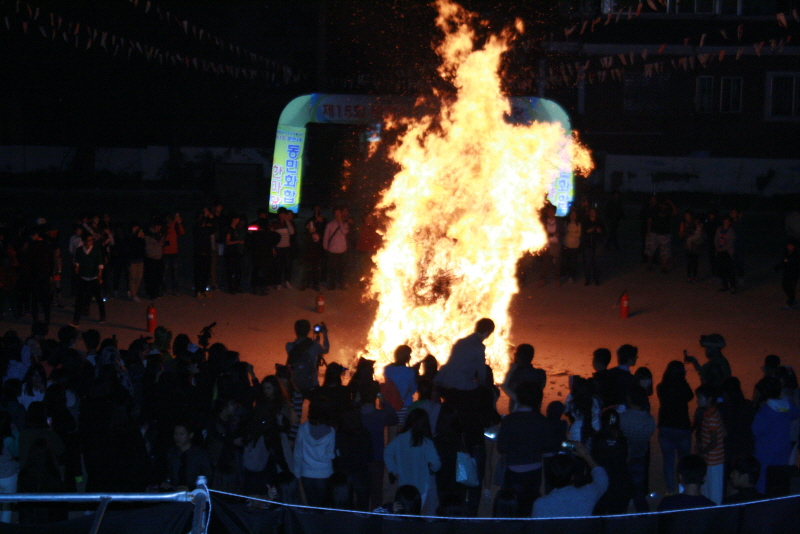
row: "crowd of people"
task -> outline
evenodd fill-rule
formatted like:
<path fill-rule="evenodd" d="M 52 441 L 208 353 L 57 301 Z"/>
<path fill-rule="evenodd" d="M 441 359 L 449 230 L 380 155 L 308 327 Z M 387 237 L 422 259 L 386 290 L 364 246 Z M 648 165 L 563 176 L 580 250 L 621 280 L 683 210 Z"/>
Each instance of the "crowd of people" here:
<path fill-rule="evenodd" d="M 61 288 L 71 291 L 75 304 L 71 325 L 78 327 L 93 301 L 97 303 L 99 323 L 106 321 L 106 299 L 119 298 L 138 302 L 142 297 L 152 301 L 166 295 L 181 295 L 181 262 L 191 257 L 192 293 L 196 298 L 208 297 L 211 291 L 224 289 L 232 295 L 246 290 L 258 295 L 267 295 L 270 290 L 293 289 L 294 282 L 300 291 L 309 288 L 318 292 L 323 284 L 328 291 L 346 288 L 359 280 L 360 274 L 380 242 L 372 217 L 367 216 L 357 230 L 346 206 L 335 206 L 330 222 L 319 207 L 314 208 L 312 216 L 301 226 L 294 222 L 295 213 L 282 207 L 274 216 L 260 208 L 254 221 L 237 212 L 224 213 L 222 203 L 215 200 L 198 212 L 192 221 L 185 223 L 180 213 L 155 215 L 147 221 L 133 221 L 126 225 L 112 219 L 110 214 L 81 215 L 72 226 L 72 233 L 66 240 L 60 239 L 58 227 L 40 216 L 32 226 L 21 221 L 0 225 L 0 319 L 6 314 L 15 319 L 28 315 L 49 325 L 52 303 L 64 308 L 66 300 Z M 184 238 L 190 231 L 192 240 L 190 248 Z"/>
<path fill-rule="evenodd" d="M 470 335 L 457 341 L 441 367 L 431 355 L 411 366 L 411 349 L 403 344 L 396 349 L 392 363 L 378 370 L 372 360 L 361 358 L 350 372 L 337 362 L 325 362 L 331 344 L 326 326 L 298 319 L 284 361 L 270 376 L 256 377 L 252 365 L 222 343 L 210 343 L 211 325 L 193 343 L 185 333 L 174 336 L 164 327 L 121 348 L 115 336 L 103 339 L 97 330 L 62 326 L 54 339 L 43 322 L 36 322 L 25 340 L 10 330 L 0 340 L 3 393 L 0 403 L 0 492 L 135 492 L 192 489 L 202 475 L 211 489 L 252 497 L 252 506 L 264 506 L 263 501 L 344 509 L 461 517 L 475 516 L 498 485 L 492 504 L 494 517 L 555 517 L 681 509 L 757 500 L 772 492 L 781 467 L 797 463 L 798 384 L 794 372 L 775 355 L 768 355 L 751 399 L 746 398 L 723 353 L 725 339 L 717 333 L 699 338 L 705 361 L 688 354 L 668 364 L 657 384 L 650 369 L 637 367 L 638 349 L 626 344 L 616 349 L 617 366 L 611 367 L 612 351 L 601 347 L 592 354 L 593 376 L 571 376 L 565 401 L 542 406 L 547 373 L 533 365 L 535 348 L 521 343 L 499 387 L 485 359 L 485 340 L 493 334 L 494 322 L 481 318 Z M 39 523 L 63 518 L 67 510 L 39 503 L 16 505 L 20 523 Z M 651 443 L 658 443 L 663 462 L 663 480 L 650 480 Z M 509 413 L 502 418 L 496 409 L 501 390 L 509 397 Z M 668 493 L 657 505 L 648 496 L 662 482 Z M 687 381 L 687 365 L 702 383 L 694 392 Z M 396 488 L 394 501 L 384 502 L 384 490 Z M 5 505 L 0 521 L 11 521 L 12 508 Z M 653 417 L 650 397 L 657 394 L 659 410 Z"/>
<path fill-rule="evenodd" d="M 224 289 L 232 295 L 246 290 L 259 296 L 283 289 L 338 290 L 360 282 L 381 242 L 379 218 L 369 213 L 357 225 L 346 206 L 334 206 L 332 220 L 327 219 L 318 205 L 306 222 L 295 223 L 295 213 L 282 207 L 273 215 L 261 208 L 252 222 L 243 213 L 225 212 L 220 200 L 214 200 L 198 212 L 189 225 L 179 213 L 158 215 L 145 222 L 133 221 L 126 225 L 112 219 L 110 214 L 79 216 L 72 227 L 72 234 L 65 240 L 59 238 L 58 227 L 39 217 L 32 226 L 20 222 L 0 227 L 0 313 L 16 318 L 28 315 L 49 325 L 52 303 L 65 307 L 62 286 L 74 295 L 75 303 L 71 325 L 78 327 L 82 316 L 88 315 L 92 300 L 97 303 L 99 323 L 105 322 L 107 298 L 156 300 L 163 295 L 182 295 L 180 272 L 188 270 L 187 259 L 191 257 L 192 293 L 197 298 L 209 297 L 211 291 Z M 642 261 L 649 271 L 658 260 L 664 273 L 673 269 L 673 241 L 680 238 L 688 283 L 715 278 L 720 284 L 720 290 L 735 293 L 744 279 L 748 240 L 741 210 L 733 209 L 722 218 L 714 208 L 699 214 L 687 209 L 678 223 L 676 206 L 666 196 L 652 196 L 640 211 Z M 522 286 L 537 268 L 540 287 L 552 277 L 557 284 L 577 281 L 582 269 L 586 285 L 599 285 L 608 268 L 605 254 L 621 250 L 618 235 L 626 213 L 617 191 L 602 205 L 584 198 L 576 202 L 565 217 L 557 217 L 555 207 L 548 205 L 542 212 L 542 224 L 547 233 L 547 243 L 537 257 L 527 256 L 519 263 L 518 277 Z M 794 207 L 785 218 L 786 242 L 775 269 L 782 272 L 781 285 L 786 297 L 784 309 L 797 309 L 796 288 L 800 273 L 800 211 Z M 699 275 L 702 258 L 707 258 L 707 278 Z M 185 242 L 191 230 L 191 246 Z"/>

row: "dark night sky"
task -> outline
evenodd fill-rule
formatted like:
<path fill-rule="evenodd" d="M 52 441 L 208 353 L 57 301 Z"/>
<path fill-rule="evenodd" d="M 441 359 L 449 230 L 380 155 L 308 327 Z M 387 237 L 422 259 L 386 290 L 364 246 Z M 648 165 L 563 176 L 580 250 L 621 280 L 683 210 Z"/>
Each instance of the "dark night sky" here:
<path fill-rule="evenodd" d="M 0 121 L 9 125 L 1 134 L 0 143 L 56 144 L 80 142 L 90 145 L 193 144 L 225 144 L 258 145 L 271 138 L 274 123 L 284 104 L 296 95 L 321 90 L 318 72 L 320 51 L 324 50 L 325 70 L 330 79 L 355 78 L 359 73 L 384 74 L 400 69 L 424 76 L 436 63 L 431 44 L 436 37 L 435 11 L 427 0 L 298 0 L 286 1 L 152 0 L 146 13 L 146 0 L 32 0 L 28 2 L 0 1 L 0 15 L 8 18 L 10 30 L 0 21 Z M 494 2 L 472 0 L 463 3 L 499 28 L 520 15 L 530 20 L 549 18 L 552 12 L 532 13 L 529 2 Z M 220 65 L 256 69 L 256 79 L 237 79 L 225 73 L 202 72 L 202 60 Z M 199 58 L 198 69 L 145 58 L 149 46 L 179 57 Z M 269 64 L 253 64 L 247 56 L 230 51 L 230 43 L 269 60 Z M 113 56 L 112 35 L 125 38 L 127 42 Z M 325 14 L 325 46 L 320 46 L 320 17 Z M 130 46 L 130 40 L 143 45 L 143 53 Z M 100 46 L 103 31 L 108 33 L 105 49 Z M 204 39 L 199 39 L 193 28 L 204 29 Z M 287 67 L 293 80 L 283 81 Z M 224 40 L 222 47 L 207 35 Z M 88 38 L 98 31 L 88 50 Z M 179 23 L 188 20 L 188 33 Z"/>

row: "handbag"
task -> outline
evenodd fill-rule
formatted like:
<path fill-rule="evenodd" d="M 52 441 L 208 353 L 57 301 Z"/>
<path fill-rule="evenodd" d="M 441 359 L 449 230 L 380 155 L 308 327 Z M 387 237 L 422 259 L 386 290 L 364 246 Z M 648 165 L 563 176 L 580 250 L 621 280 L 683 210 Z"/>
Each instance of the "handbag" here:
<path fill-rule="evenodd" d="M 457 451 L 456 474 L 456 482 L 468 487 L 475 487 L 479 485 L 479 481 L 477 467 L 475 460 L 469 453 Z"/>

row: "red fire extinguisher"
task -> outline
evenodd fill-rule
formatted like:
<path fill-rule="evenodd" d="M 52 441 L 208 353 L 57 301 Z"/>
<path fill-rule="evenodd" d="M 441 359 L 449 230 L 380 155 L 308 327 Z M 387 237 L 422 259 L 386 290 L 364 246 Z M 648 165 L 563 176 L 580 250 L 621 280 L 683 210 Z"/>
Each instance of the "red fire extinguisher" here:
<path fill-rule="evenodd" d="M 324 313 L 325 309 L 325 301 L 323 296 L 321 293 L 317 296 L 316 301 L 316 311 L 321 314 Z"/>
<path fill-rule="evenodd" d="M 156 308 L 152 302 L 148 307 L 146 311 L 146 328 L 148 332 L 153 333 L 157 326 Z"/>
<path fill-rule="evenodd" d="M 619 297 L 619 302 L 620 318 L 629 318 L 629 298 L 626 291 Z"/>

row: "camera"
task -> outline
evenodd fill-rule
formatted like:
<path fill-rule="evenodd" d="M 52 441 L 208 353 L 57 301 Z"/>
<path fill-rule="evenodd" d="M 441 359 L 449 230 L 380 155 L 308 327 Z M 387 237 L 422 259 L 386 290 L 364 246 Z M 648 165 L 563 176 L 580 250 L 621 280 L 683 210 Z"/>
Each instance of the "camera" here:
<path fill-rule="evenodd" d="M 323 333 L 328 331 L 324 322 L 320 323 L 315 325 L 314 328 L 314 332 L 317 333 Z"/>
<path fill-rule="evenodd" d="M 561 444 L 561 448 L 566 451 L 574 451 L 575 449 L 575 445 L 573 442 L 569 441 L 563 441 Z"/>

